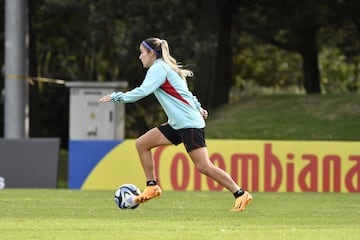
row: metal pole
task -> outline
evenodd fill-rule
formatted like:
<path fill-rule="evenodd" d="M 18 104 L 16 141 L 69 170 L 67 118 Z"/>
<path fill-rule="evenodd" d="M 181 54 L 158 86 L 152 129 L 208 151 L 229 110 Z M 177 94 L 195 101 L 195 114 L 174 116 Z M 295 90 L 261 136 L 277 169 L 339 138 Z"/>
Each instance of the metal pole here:
<path fill-rule="evenodd" d="M 5 70 L 5 84 L 4 127 L 4 138 L 24 138 L 25 134 L 25 100 L 26 90 L 25 92 L 26 83 L 25 79 L 26 73 L 26 60 L 27 56 L 26 51 L 26 22 L 25 11 L 26 5 L 24 0 L 5 0 Z"/>

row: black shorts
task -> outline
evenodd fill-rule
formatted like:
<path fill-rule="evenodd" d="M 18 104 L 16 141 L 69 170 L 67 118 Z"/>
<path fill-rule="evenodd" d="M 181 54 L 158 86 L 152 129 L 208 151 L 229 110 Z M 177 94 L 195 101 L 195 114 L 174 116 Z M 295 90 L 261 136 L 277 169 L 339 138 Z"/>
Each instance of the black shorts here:
<path fill-rule="evenodd" d="M 205 138 L 205 133 L 204 128 L 189 128 L 176 130 L 172 128 L 169 124 L 163 124 L 165 125 L 158 126 L 158 128 L 161 132 L 169 141 L 175 145 L 177 145 L 183 142 L 186 149 L 188 153 L 189 152 L 195 149 L 203 147 L 206 147 Z"/>

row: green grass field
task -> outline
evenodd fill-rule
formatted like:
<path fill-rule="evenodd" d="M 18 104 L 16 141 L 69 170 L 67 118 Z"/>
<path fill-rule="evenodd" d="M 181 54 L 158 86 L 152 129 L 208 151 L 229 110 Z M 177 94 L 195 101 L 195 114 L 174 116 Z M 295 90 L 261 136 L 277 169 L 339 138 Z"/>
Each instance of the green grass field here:
<path fill-rule="evenodd" d="M 254 200 L 243 213 L 235 213 L 229 211 L 233 204 L 233 198 L 228 192 L 164 192 L 162 196 L 142 205 L 134 210 L 121 210 L 114 204 L 112 191 L 45 190 L 4 189 L 0 191 L 0 239 L 37 239 L 87 239 L 182 239 L 253 239 L 358 239 L 360 234 L 360 194 L 330 193 L 254 193 Z"/>

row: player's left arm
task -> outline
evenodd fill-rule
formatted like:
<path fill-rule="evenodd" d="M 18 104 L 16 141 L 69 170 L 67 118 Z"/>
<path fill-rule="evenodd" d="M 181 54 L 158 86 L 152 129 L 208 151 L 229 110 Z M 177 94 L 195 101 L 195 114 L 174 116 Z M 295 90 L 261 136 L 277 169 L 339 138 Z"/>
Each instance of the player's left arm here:
<path fill-rule="evenodd" d="M 200 110 L 199 110 L 202 116 L 205 120 L 208 118 L 208 112 L 205 108 L 204 110 L 201 106 Z"/>
<path fill-rule="evenodd" d="M 195 105 L 196 109 L 197 108 L 204 119 L 207 119 L 208 115 L 208 111 L 206 109 L 202 108 L 201 104 L 197 98 L 197 97 L 193 95 L 193 101 Z"/>

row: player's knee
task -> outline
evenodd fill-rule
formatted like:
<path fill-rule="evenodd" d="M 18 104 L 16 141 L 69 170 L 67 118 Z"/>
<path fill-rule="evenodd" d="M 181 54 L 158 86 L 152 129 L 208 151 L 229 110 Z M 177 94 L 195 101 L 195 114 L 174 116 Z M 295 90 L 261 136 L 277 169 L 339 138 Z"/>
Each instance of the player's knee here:
<path fill-rule="evenodd" d="M 146 149 L 146 142 L 142 140 L 141 136 L 140 138 L 137 138 L 135 142 L 135 146 L 138 151 L 142 151 L 142 150 Z"/>
<path fill-rule="evenodd" d="M 208 175 L 211 169 L 211 166 L 207 164 L 202 163 L 199 163 L 195 164 L 196 169 L 201 173 L 207 175 Z"/>

